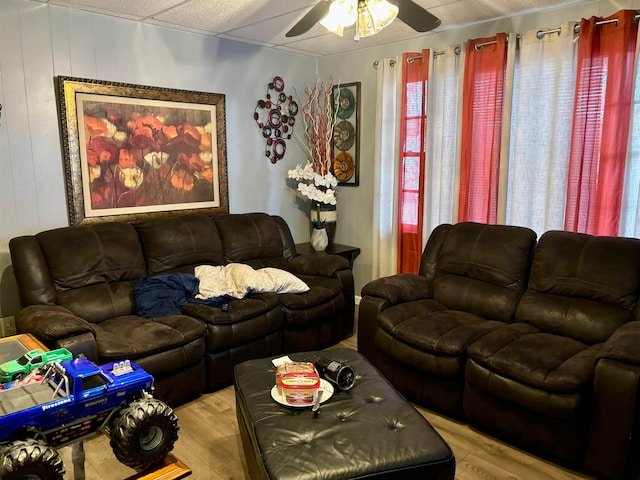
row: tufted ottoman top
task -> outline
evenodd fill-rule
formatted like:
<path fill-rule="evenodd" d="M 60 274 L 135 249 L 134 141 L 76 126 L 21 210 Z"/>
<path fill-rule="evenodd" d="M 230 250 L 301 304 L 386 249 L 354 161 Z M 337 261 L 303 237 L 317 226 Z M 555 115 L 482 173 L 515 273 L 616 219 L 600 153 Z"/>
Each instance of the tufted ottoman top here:
<path fill-rule="evenodd" d="M 337 391 L 330 399 L 322 404 L 319 415 L 314 416 L 310 408 L 296 408 L 280 405 L 271 398 L 270 391 L 275 381 L 275 369 L 270 358 L 246 361 L 235 367 L 235 384 L 238 422 L 251 479 L 263 478 L 284 480 L 378 478 L 407 478 L 454 479 L 455 459 L 448 445 L 432 427 L 378 372 L 370 363 L 354 349 L 333 349 L 320 352 L 307 352 L 288 355 L 294 361 L 313 360 L 320 356 L 350 365 L 356 372 L 356 384 L 351 390 L 345 392 Z"/>

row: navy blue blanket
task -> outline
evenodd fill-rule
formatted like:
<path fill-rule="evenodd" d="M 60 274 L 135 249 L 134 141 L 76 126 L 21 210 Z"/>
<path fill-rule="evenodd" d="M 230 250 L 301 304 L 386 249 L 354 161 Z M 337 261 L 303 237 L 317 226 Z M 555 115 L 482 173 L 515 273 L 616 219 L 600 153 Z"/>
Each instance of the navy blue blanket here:
<path fill-rule="evenodd" d="M 233 299 L 229 296 L 215 297 L 207 299 L 196 299 L 195 295 L 199 293 L 199 281 L 194 275 L 179 273 L 162 274 L 142 276 L 134 288 L 134 296 L 137 314 L 147 318 L 181 314 L 182 307 L 190 302 L 216 306 L 222 305 Z"/>

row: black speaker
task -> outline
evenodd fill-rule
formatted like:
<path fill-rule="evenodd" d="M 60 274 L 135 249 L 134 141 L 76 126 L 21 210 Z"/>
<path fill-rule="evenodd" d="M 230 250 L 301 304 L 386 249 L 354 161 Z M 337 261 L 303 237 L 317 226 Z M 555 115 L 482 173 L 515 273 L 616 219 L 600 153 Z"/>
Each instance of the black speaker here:
<path fill-rule="evenodd" d="M 335 361 L 324 358 L 319 358 L 314 362 L 319 374 L 342 390 L 349 390 L 354 386 L 356 377 L 354 369 L 348 365 Z"/>

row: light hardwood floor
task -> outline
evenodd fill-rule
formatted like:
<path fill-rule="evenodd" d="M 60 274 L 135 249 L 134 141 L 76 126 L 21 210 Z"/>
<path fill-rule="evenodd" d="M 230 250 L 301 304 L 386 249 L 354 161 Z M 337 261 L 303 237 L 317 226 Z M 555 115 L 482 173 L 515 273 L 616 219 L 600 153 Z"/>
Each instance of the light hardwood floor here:
<path fill-rule="evenodd" d="M 175 409 L 180 424 L 180 435 L 172 453 L 193 470 L 189 479 L 208 480 L 250 480 L 247 474 L 235 414 L 235 399 L 232 385 L 216 392 L 203 395 L 191 402 Z M 590 479 L 590 477 L 562 468 L 481 433 L 465 424 L 443 417 L 423 408 L 416 407 L 451 446 L 457 461 L 456 480 L 555 480 Z M 136 473 L 115 460 L 107 436 L 99 435 L 85 442 L 85 476 L 73 470 L 70 447 L 61 450 L 67 471 L 64 479 L 111 480 L 121 480 Z M 356 337 L 352 336 L 335 347 L 356 348 Z"/>

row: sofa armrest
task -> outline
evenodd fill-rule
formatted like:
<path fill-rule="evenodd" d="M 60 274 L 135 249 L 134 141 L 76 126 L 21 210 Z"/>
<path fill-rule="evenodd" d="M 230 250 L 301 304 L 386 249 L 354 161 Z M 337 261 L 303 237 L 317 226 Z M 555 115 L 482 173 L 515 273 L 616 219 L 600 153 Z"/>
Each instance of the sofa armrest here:
<path fill-rule="evenodd" d="M 376 358 L 375 333 L 377 326 L 377 320 L 380 312 L 389 307 L 389 303 L 385 299 L 372 296 L 363 296 L 360 301 L 358 309 L 357 332 L 357 350 L 364 356 L 375 366 L 377 366 Z"/>
<path fill-rule="evenodd" d="M 631 463 L 640 456 L 640 444 L 635 434 L 640 426 L 639 396 L 640 392 L 640 352 L 638 348 L 640 340 L 640 322 L 632 321 L 618 328 L 604 344 L 595 368 L 594 385 L 594 399 L 592 407 L 589 440 L 585 457 L 585 467 L 607 478 L 624 478 L 639 467 Z"/>
<path fill-rule="evenodd" d="M 369 296 L 383 299 L 391 305 L 419 300 L 428 299 L 432 297 L 432 286 L 431 282 L 421 275 L 411 274 L 398 274 L 374 280 L 365 285 L 361 291 L 362 297 Z"/>
<path fill-rule="evenodd" d="M 287 263 L 289 271 L 295 274 L 312 275 L 328 277 L 334 277 L 338 271 L 350 268 L 348 260 L 338 255 L 312 254 L 302 254 L 290 259 Z"/>
<path fill-rule="evenodd" d="M 623 325 L 617 329 L 605 343 L 599 355 L 600 360 L 604 358 L 637 366 L 640 366 L 640 350 L 637 345 L 640 345 L 640 321 L 633 321 Z"/>
<path fill-rule="evenodd" d="M 88 333 L 95 338 L 95 331 L 91 324 L 85 320 L 76 316 L 66 308 L 58 305 L 31 305 L 21 310 L 16 316 L 16 326 L 18 331 L 22 333 L 30 333 L 44 343 L 48 345 L 54 344 L 63 339 Z"/>

